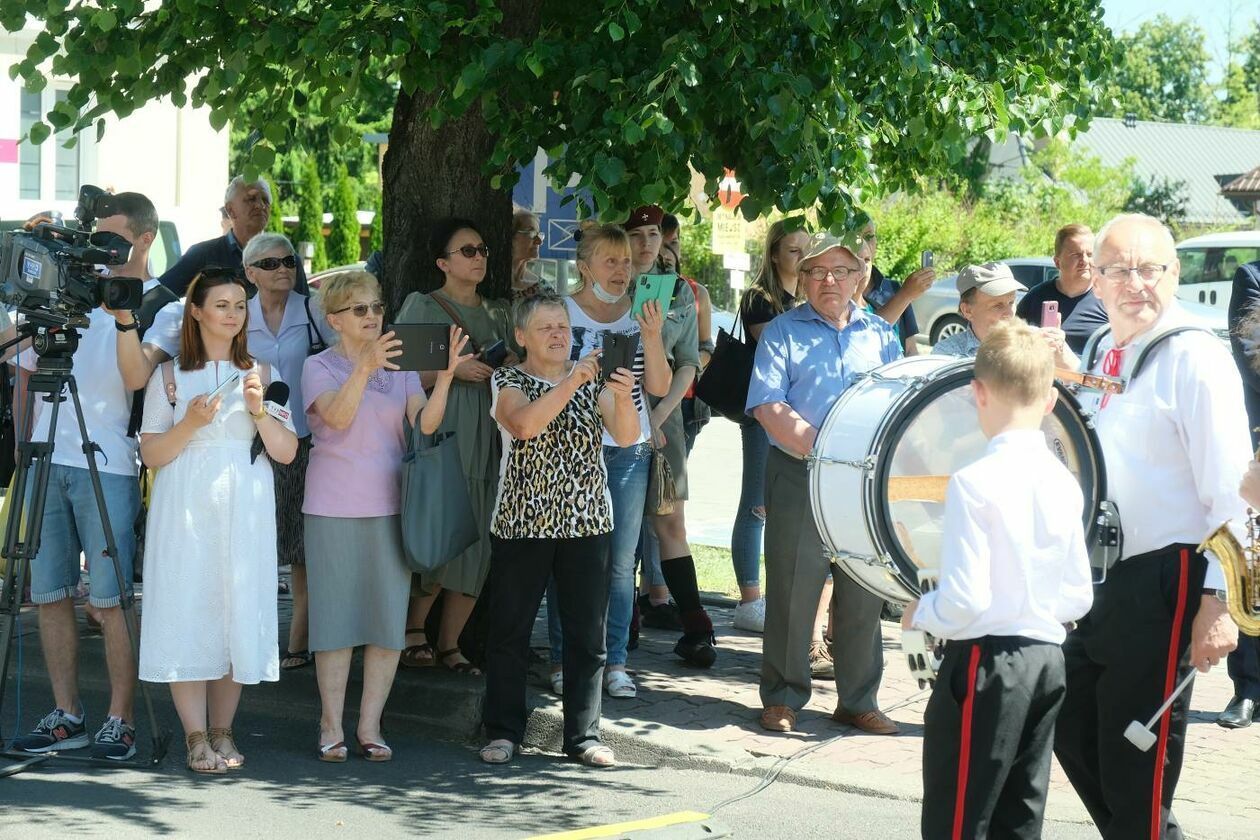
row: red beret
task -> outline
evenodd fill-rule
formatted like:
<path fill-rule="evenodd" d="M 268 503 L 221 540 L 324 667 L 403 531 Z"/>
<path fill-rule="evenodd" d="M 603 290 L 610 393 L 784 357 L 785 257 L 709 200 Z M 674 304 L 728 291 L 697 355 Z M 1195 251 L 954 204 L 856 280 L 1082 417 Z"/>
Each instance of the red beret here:
<path fill-rule="evenodd" d="M 653 225 L 660 226 L 664 215 L 662 208 L 656 205 L 646 205 L 635 208 L 629 215 L 628 219 L 621 226 L 627 231 L 640 227 Z"/>

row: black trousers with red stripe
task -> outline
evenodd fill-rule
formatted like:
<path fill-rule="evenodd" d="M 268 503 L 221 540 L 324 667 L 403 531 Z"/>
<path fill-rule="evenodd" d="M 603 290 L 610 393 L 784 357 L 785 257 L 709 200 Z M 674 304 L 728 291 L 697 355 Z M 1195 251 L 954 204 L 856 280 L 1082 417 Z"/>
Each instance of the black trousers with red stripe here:
<path fill-rule="evenodd" d="M 1207 561 L 1189 546 L 1176 546 L 1127 559 L 1112 569 L 1106 582 L 1096 588 L 1094 606 L 1064 643 L 1068 690 L 1056 731 L 1055 753 L 1103 837 L 1109 840 L 1179 840 L 1183 835 L 1170 809 L 1181 767 L 1192 684 L 1153 727 L 1158 743 L 1147 752 L 1140 751 L 1122 736 L 1133 719 L 1145 724 L 1190 669 L 1188 652 L 1192 624 L 1199 605 Z"/>
<path fill-rule="evenodd" d="M 1063 656 L 1059 645 L 1019 637 L 987 636 L 972 640 L 949 642 L 926 710 L 923 752 L 924 797 L 921 824 L 925 840 L 961 840 L 965 838 L 1040 838 L 1046 797 L 1055 719 L 1065 693 Z"/>

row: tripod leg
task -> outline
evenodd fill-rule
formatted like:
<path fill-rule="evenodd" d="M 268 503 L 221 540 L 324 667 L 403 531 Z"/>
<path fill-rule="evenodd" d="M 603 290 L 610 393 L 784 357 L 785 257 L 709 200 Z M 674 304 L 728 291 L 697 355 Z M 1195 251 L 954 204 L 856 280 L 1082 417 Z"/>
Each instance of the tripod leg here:
<path fill-rule="evenodd" d="M 89 473 L 106 543 L 106 552 L 110 559 L 120 595 L 120 603 L 134 661 L 139 666 L 139 635 L 135 612 L 135 599 L 129 581 L 124 579 L 112 527 L 110 522 L 95 456 L 96 446 L 89 438 L 75 380 L 71 375 L 67 379 L 80 432 Z M 169 738 L 159 728 L 147 683 L 137 680 L 146 710 L 152 741 L 152 764 L 160 763 L 165 754 Z"/>
<path fill-rule="evenodd" d="M 55 398 L 50 407 L 49 437 L 46 441 L 20 441 L 17 447 L 18 455 L 9 516 L 2 548 L 7 561 L 2 592 L 0 596 L 0 716 L 3 711 L 4 692 L 7 685 L 9 661 L 23 594 L 31 564 L 39 550 L 42 532 L 44 511 L 51 470 L 51 460 L 59 403 Z M 22 429 L 32 429 L 36 395 L 45 391 L 29 388 L 25 394 Z M 33 489 L 27 494 L 33 470 Z M 26 506 L 28 497 L 30 502 L 29 514 Z M 22 528 L 24 518 L 26 527 Z"/>

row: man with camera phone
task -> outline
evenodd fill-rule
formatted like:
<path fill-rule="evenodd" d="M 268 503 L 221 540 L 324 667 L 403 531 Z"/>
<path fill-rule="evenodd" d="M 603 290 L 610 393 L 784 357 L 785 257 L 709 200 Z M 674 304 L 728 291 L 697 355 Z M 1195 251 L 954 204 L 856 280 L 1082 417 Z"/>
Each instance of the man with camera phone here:
<path fill-rule="evenodd" d="M 92 744 L 92 757 L 124 761 L 135 754 L 133 703 L 137 672 L 121 602 L 120 582 L 106 551 L 106 540 L 75 411 L 68 398 L 58 412 L 39 550 L 30 565 L 31 599 L 38 605 L 41 646 L 56 705 L 30 732 L 15 739 L 12 748 L 36 754 L 88 747 L 88 712 L 80 701 L 77 674 L 79 640 L 73 601 L 80 579 L 80 551 L 85 555 L 89 569 L 89 602 L 98 614 L 103 633 L 111 692 L 109 705 Z M 89 439 L 97 446 L 96 457 L 108 518 L 116 543 L 122 585 L 130 589 L 136 550 L 134 524 L 140 507 L 136 440 L 128 435 L 133 390 L 145 385 L 146 368 L 123 364 L 122 348 L 138 347 L 136 319 L 130 310 L 112 311 L 99 306 L 88 313 L 86 327 L 80 326 L 78 346 L 70 358 Z M 132 243 L 128 260 L 107 270 L 110 277 L 142 279 L 146 289 L 157 283 L 148 279 L 147 258 L 158 229 L 158 217 L 152 201 L 138 193 L 96 196 L 97 232 L 114 233 Z M 49 440 L 50 405 L 40 404 L 29 440 Z M 36 353 L 27 349 L 18 360 L 29 371 L 37 370 Z M 131 354 L 133 362 L 144 357 Z"/>

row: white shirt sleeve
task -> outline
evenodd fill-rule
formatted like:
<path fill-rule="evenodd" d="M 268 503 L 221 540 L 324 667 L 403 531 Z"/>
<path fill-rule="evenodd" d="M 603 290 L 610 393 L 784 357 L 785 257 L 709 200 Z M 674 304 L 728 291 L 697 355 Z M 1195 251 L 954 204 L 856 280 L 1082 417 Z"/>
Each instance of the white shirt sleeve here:
<path fill-rule="evenodd" d="M 966 488 L 960 477 L 956 476 L 949 481 L 946 496 L 938 590 L 923 594 L 915 612 L 913 622 L 914 627 L 945 639 L 957 637 L 957 632 L 971 624 L 990 606 L 992 597 L 991 574 L 991 553 L 987 536 L 978 519 L 980 500 Z"/>
<path fill-rule="evenodd" d="M 154 370 L 145 391 L 142 421 L 140 429 L 140 435 L 162 434 L 174 427 L 174 408 L 168 400 L 162 374 L 162 364 Z"/>
<path fill-rule="evenodd" d="M 1227 352 L 1214 338 L 1203 336 L 1195 353 L 1200 362 L 1180 368 L 1176 381 L 1176 401 L 1180 435 L 1185 443 L 1198 497 L 1208 514 L 1204 538 L 1222 522 L 1241 523 L 1245 516 L 1245 505 L 1239 494 L 1239 487 L 1247 465 L 1253 457 L 1240 377 Z M 1225 589 L 1225 579 L 1218 558 L 1207 551 L 1208 568 L 1204 584 L 1206 588 Z"/>
<path fill-rule="evenodd" d="M 1085 543 L 1084 531 L 1078 519 L 1072 533 L 1063 565 L 1063 574 L 1060 585 L 1059 596 L 1056 603 L 1055 620 L 1062 624 L 1076 621 L 1089 612 L 1093 602 L 1093 588 L 1092 571 Z M 1081 500 L 1075 507 L 1079 511 L 1082 501 L 1078 490 L 1076 499 Z"/>
<path fill-rule="evenodd" d="M 185 303 L 181 300 L 169 303 L 158 312 L 153 323 L 145 333 L 142 342 L 161 349 L 169 358 L 174 359 L 179 355 L 180 339 Z"/>

